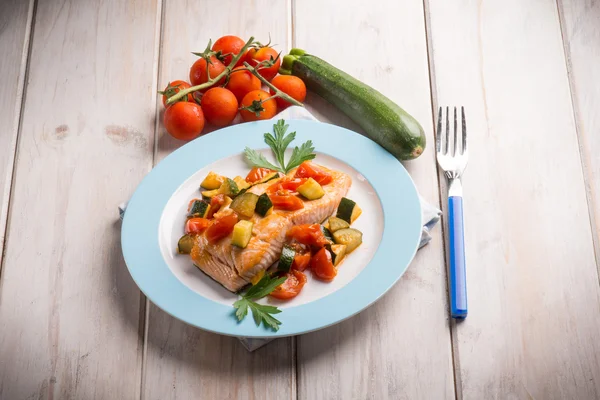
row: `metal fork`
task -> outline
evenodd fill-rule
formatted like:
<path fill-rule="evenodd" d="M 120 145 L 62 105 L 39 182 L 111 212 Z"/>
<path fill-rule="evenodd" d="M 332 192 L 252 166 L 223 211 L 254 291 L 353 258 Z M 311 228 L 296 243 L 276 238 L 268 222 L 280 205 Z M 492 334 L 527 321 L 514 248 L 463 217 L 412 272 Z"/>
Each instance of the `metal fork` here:
<path fill-rule="evenodd" d="M 457 119 L 457 108 L 454 106 L 453 139 L 450 134 L 449 108 L 446 106 L 445 131 L 445 140 L 442 140 L 442 107 L 439 107 L 436 137 L 436 152 L 438 165 L 444 172 L 449 182 L 448 195 L 448 218 L 450 261 L 449 275 L 450 285 L 449 290 L 451 310 L 451 317 L 459 319 L 463 319 L 468 315 L 464 240 L 463 203 L 461 177 L 466 167 L 468 159 L 466 121 L 464 107 L 461 107 L 462 121 L 462 136 L 458 138 Z"/>

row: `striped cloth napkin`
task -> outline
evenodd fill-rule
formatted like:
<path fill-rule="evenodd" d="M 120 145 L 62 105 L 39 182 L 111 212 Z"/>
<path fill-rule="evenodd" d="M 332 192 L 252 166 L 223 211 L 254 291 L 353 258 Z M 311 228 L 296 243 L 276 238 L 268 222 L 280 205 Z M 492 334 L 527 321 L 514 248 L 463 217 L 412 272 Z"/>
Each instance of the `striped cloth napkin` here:
<path fill-rule="evenodd" d="M 431 239 L 430 231 L 437 223 L 440 219 L 441 211 L 421 197 L 420 197 L 422 213 L 422 221 L 423 225 L 419 249 L 427 244 Z M 317 120 L 308 110 L 302 107 L 292 106 L 279 113 L 275 118 L 280 119 L 290 119 Z M 251 352 L 265 345 L 274 339 L 268 338 L 251 338 L 239 337 L 241 343 L 247 350 Z M 119 205 L 120 220 L 122 220 L 126 209 L 127 203 L 123 203 Z"/>

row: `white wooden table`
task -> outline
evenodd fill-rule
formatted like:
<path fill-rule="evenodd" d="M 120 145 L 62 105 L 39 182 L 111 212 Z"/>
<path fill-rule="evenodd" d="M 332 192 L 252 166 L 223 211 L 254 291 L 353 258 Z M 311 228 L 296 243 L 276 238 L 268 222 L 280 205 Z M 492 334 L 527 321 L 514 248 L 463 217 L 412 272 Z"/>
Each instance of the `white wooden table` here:
<path fill-rule="evenodd" d="M 2 253 L 0 280 L 0 399 L 418 399 L 600 399 L 600 289 L 597 271 L 600 257 L 600 0 L 384 0 L 380 1 L 266 0 L 106 0 L 0 0 L 0 225 Z M 116 205 L 128 198 L 151 167 L 180 145 L 164 132 L 156 91 L 173 79 L 186 78 L 194 57 L 189 51 L 203 49 L 208 39 L 227 34 L 267 39 L 269 32 L 281 51 L 297 46 L 319 55 L 386 94 L 420 120 L 432 144 L 433 117 L 438 105 L 464 105 L 467 111 L 471 159 L 464 178 L 470 315 L 459 325 L 448 318 L 447 283 L 442 226 L 435 228 L 433 241 L 419 253 L 401 281 L 378 303 L 352 319 L 319 332 L 276 341 L 250 354 L 235 339 L 200 331 L 170 317 L 147 301 L 128 275 L 121 253 Z M 437 172 L 432 145 L 419 160 L 406 164 L 423 196 L 438 205 L 445 195 L 445 183 Z M 347 118 L 310 94 L 306 103 L 319 118 L 358 130 Z"/>

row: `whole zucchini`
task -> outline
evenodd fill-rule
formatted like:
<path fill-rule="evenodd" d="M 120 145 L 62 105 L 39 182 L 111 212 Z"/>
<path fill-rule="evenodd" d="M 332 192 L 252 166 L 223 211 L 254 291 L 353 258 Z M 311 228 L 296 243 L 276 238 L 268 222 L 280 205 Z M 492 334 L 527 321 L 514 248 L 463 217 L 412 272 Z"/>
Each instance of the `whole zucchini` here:
<path fill-rule="evenodd" d="M 367 136 L 382 146 L 399 159 L 406 160 L 417 158 L 425 150 L 426 140 L 422 126 L 409 114 L 384 95 L 321 59 L 315 56 L 308 54 L 302 49 L 292 49 L 289 54 L 284 56 L 279 73 L 285 75 L 295 75 L 303 80 L 308 89 L 319 95 L 344 113 L 365 130 Z"/>

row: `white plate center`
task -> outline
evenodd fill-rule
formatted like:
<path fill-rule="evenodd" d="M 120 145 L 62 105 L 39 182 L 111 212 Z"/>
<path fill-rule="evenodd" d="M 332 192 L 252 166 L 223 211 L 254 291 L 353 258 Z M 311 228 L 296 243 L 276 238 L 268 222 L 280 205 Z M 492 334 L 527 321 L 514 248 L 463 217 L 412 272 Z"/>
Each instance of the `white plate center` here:
<path fill-rule="evenodd" d="M 184 284 L 192 290 L 205 298 L 230 306 L 239 297 L 224 288 L 192 264 L 190 256 L 177 254 L 177 242 L 184 232 L 188 203 L 192 199 L 201 197 L 199 190 L 199 184 L 210 171 L 230 177 L 240 176 L 245 177 L 249 170 L 241 153 L 215 162 L 199 170 L 185 181 L 174 193 L 163 210 L 159 226 L 159 244 L 163 258 L 175 276 Z M 272 299 L 261 301 L 270 303 L 282 308 L 298 306 L 320 299 L 342 288 L 359 274 L 372 259 L 380 243 L 384 227 L 384 219 L 382 207 L 379 198 L 371 184 L 357 171 L 341 160 L 323 153 L 318 153 L 314 162 L 335 170 L 343 171 L 352 177 L 352 185 L 346 197 L 355 201 L 363 210 L 363 215 L 351 226 L 363 232 L 363 244 L 347 257 L 339 267 L 337 277 L 331 282 L 323 282 L 313 278 L 310 271 L 306 270 L 307 282 L 300 294 L 295 298 L 284 302 Z M 270 150 L 264 149 L 263 153 L 270 158 Z"/>

